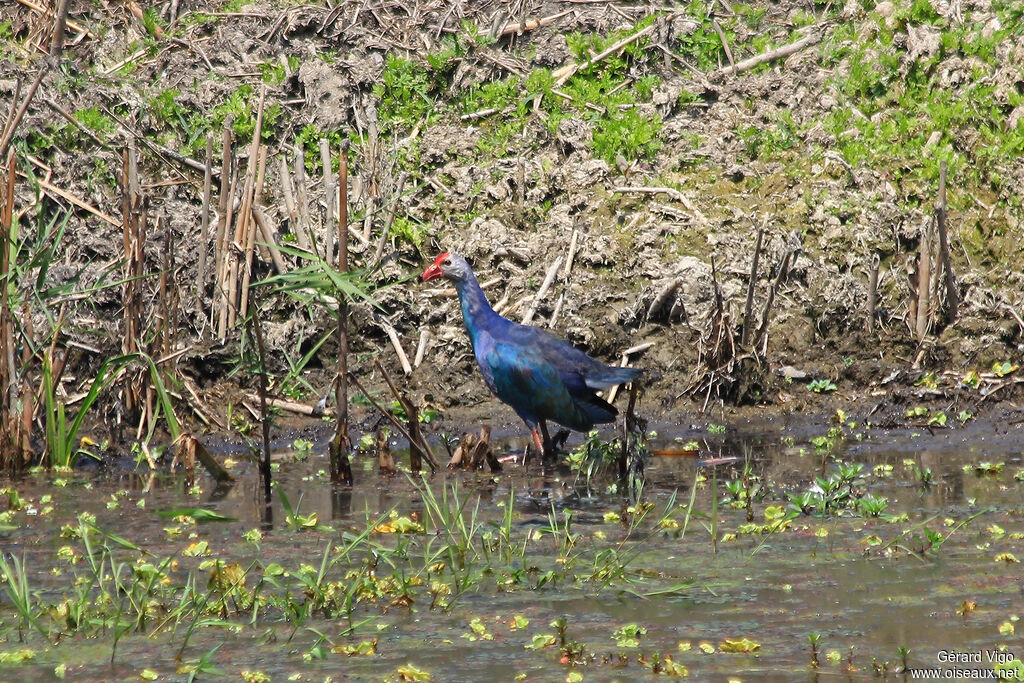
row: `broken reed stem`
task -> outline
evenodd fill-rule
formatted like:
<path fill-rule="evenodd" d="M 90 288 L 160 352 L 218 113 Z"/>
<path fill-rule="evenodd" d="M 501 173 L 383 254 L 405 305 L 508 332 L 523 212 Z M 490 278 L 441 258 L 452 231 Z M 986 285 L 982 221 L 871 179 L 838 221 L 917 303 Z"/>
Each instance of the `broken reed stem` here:
<path fill-rule="evenodd" d="M 410 375 L 412 372 L 412 367 L 405 352 L 396 329 L 385 320 L 379 318 L 378 324 L 382 327 L 389 339 L 398 357 L 405 375 Z"/>
<path fill-rule="evenodd" d="M 256 243 L 256 235 L 259 228 L 255 215 L 261 198 L 265 174 L 267 147 L 261 144 L 259 148 L 257 166 L 256 180 L 252 199 L 249 206 L 249 218 L 246 230 L 245 249 L 242 262 L 242 277 L 240 310 L 248 311 L 249 292 L 253 266 L 253 259 Z"/>
<path fill-rule="evenodd" d="M 295 236 L 298 244 L 301 248 L 307 250 L 309 249 L 308 242 L 304 231 L 299 228 L 299 216 L 293 190 L 291 174 L 285 154 L 283 152 L 279 158 L 279 176 L 290 227 L 292 232 Z"/>
<path fill-rule="evenodd" d="M 389 446 L 387 432 L 383 426 L 377 428 L 376 439 L 375 439 L 379 471 L 384 474 L 393 474 L 397 471 L 395 467 L 394 459 Z"/>
<path fill-rule="evenodd" d="M 423 328 L 419 338 L 418 344 L 413 363 L 413 368 L 418 368 L 422 362 L 426 352 L 431 335 L 429 329 Z"/>
<path fill-rule="evenodd" d="M 951 260 L 948 237 L 947 222 L 948 215 L 946 193 L 947 165 L 945 160 L 940 160 L 940 171 L 938 197 L 935 216 L 938 229 L 940 256 L 940 265 L 942 270 L 946 293 L 945 309 L 946 315 L 946 324 L 952 324 L 956 321 L 959 305 L 959 295 Z"/>
<path fill-rule="evenodd" d="M 9 119 L 6 123 L 2 136 L 0 136 L 0 159 L 5 156 L 12 141 L 17 128 L 24 116 L 40 84 L 43 79 L 53 66 L 54 62 L 49 59 L 41 59 L 36 62 L 40 64 L 40 69 L 35 79 L 31 85 L 21 105 L 18 109 Z"/>
<path fill-rule="evenodd" d="M 329 265 L 335 265 L 334 252 L 334 235 L 329 226 L 334 225 L 336 195 L 335 194 L 335 179 L 333 173 L 329 141 L 325 138 L 319 138 L 319 145 L 323 174 L 323 179 L 325 202 L 325 225 L 329 227 L 325 230 L 324 259 Z"/>
<path fill-rule="evenodd" d="M 173 269 L 171 263 L 172 256 L 171 249 L 172 244 L 171 231 L 167 229 L 165 217 L 161 214 L 157 219 L 157 234 L 164 230 L 164 239 L 161 269 L 158 278 L 158 311 L 157 328 L 154 335 L 154 346 L 161 357 L 168 355 L 170 351 L 169 339 L 171 319 L 168 282 L 169 278 L 173 281 Z"/>
<path fill-rule="evenodd" d="M 310 237 L 312 231 L 305 169 L 304 152 L 300 143 L 297 139 L 294 148 L 295 156 L 293 160 L 293 171 L 295 179 L 294 186 L 299 219 L 293 230 L 300 245 L 307 249 L 312 249 L 312 241 Z"/>
<path fill-rule="evenodd" d="M 916 333 L 918 340 L 923 340 L 927 333 L 929 323 L 931 303 L 931 231 L 930 221 L 923 224 L 919 244 L 919 257 L 918 286 L 917 290 L 918 298 L 916 328 Z"/>
<path fill-rule="evenodd" d="M 337 414 L 337 429 L 330 445 L 330 470 L 332 482 L 348 485 L 353 485 L 353 476 L 348 456 L 350 442 L 348 430 L 348 374 L 347 363 L 349 350 L 348 337 L 348 297 L 342 292 L 338 298 L 338 362 L 335 380 L 335 398 Z M 339 166 L 338 203 L 339 217 L 337 228 L 337 236 L 339 248 L 338 269 L 342 275 L 348 273 L 348 195 L 347 191 L 348 177 L 348 140 L 341 144 Z M 391 470 L 395 469 L 391 460 Z"/>
<path fill-rule="evenodd" d="M 201 215 L 200 237 L 195 296 L 197 309 L 202 312 L 205 307 L 206 272 L 209 247 L 209 235 L 210 207 L 212 187 L 212 150 L 213 140 L 212 135 L 208 134 L 206 139 L 205 158 L 205 167 L 203 189 L 203 201 Z"/>
<path fill-rule="evenodd" d="M 65 36 L 67 23 L 67 16 L 69 8 L 70 0 L 59 0 L 56 8 L 49 50 L 49 54 L 54 57 L 59 57 L 63 50 Z"/>
<path fill-rule="evenodd" d="M 243 255 L 240 251 L 245 249 L 248 241 L 251 218 L 251 211 L 258 172 L 262 129 L 266 92 L 265 84 L 261 89 L 252 141 L 247 161 L 247 168 L 240 209 L 229 260 L 230 264 L 227 287 L 228 294 L 227 319 L 227 327 L 234 327 L 239 309 L 239 271 L 243 264 Z"/>
<path fill-rule="evenodd" d="M 21 370 L 22 378 L 20 414 L 21 420 L 14 443 L 21 455 L 19 467 L 28 466 L 31 462 L 33 455 L 31 441 L 33 426 L 35 396 L 33 384 L 28 371 L 33 359 L 32 344 L 22 343 Z M 28 303 L 23 304 L 22 325 L 26 339 L 30 340 L 34 338 L 32 327 L 32 318 Z M 54 328 L 52 344 L 50 348 L 52 356 L 68 306 L 64 303 L 61 307 L 57 322 Z M 52 376 L 55 387 L 59 384 L 67 357 L 66 352 Z"/>
<path fill-rule="evenodd" d="M 247 311 L 252 333 L 255 339 L 259 363 L 258 380 L 258 390 L 260 401 L 260 419 L 261 425 L 263 457 L 259 464 L 260 475 L 263 482 L 264 498 L 268 504 L 271 499 L 271 487 L 272 483 L 270 441 L 270 427 L 267 412 L 267 398 L 266 357 L 261 325 L 259 319 L 259 310 L 255 295 L 250 300 L 250 307 Z"/>
<path fill-rule="evenodd" d="M 870 334 L 874 332 L 875 315 L 877 306 L 877 295 L 880 261 L 879 254 L 874 253 L 868 266 L 868 279 L 866 331 Z"/>
<path fill-rule="evenodd" d="M 555 14 L 539 18 L 533 18 L 528 20 L 517 22 L 509 22 L 500 32 L 499 37 L 503 37 L 513 34 L 519 34 L 545 26 L 570 13 L 574 10 L 566 10 Z"/>
<path fill-rule="evenodd" d="M 563 257 L 559 256 L 548 270 L 546 276 L 532 302 L 528 311 L 522 320 L 522 324 L 528 324 L 533 318 L 537 311 L 538 306 L 545 296 L 556 278 L 559 270 L 563 261 Z"/>
<path fill-rule="evenodd" d="M 756 333 L 752 346 L 755 351 L 759 350 L 762 355 L 766 353 L 767 337 L 768 326 L 771 312 L 776 294 L 789 270 L 790 261 L 793 257 L 794 252 L 790 249 L 783 257 L 781 262 L 775 279 L 770 286 L 761 317 L 761 321 Z"/>
<path fill-rule="evenodd" d="M 348 376 L 349 379 L 379 413 L 391 422 L 394 427 L 412 444 L 413 440 L 412 436 L 409 431 L 402 422 L 389 411 L 382 407 L 361 384 L 353 374 L 349 371 Z M 429 448 L 429 444 L 424 443 L 427 449 L 425 452 L 431 454 L 428 460 L 434 472 L 437 469 L 436 460 L 433 460 L 433 455 Z"/>
<path fill-rule="evenodd" d="M 223 339 L 226 333 L 227 315 L 227 292 L 224 286 L 227 270 L 229 239 L 232 221 L 232 201 L 237 174 L 237 169 L 234 164 L 233 137 L 230 125 L 225 125 L 222 136 L 222 157 L 220 195 L 218 205 L 218 223 L 215 250 L 214 303 L 211 309 L 211 323 L 216 325 L 216 337 Z"/>
<path fill-rule="evenodd" d="M 13 336 L 13 328 L 9 297 L 9 287 L 5 285 L 0 288 L 0 403 L 2 434 L 0 442 L 0 464 L 4 470 L 12 470 L 20 467 L 21 462 L 14 458 L 15 430 L 13 404 L 15 371 L 13 357 L 15 346 Z M 16 160 L 13 150 L 8 156 L 3 195 L 0 199 L 0 228 L 4 232 L 0 237 L 0 277 L 5 284 L 10 281 L 10 246 L 16 242 L 12 234 Z"/>
<path fill-rule="evenodd" d="M 750 333 L 753 299 L 758 271 L 759 261 L 762 249 L 764 228 L 763 227 L 758 230 L 755 248 L 750 271 L 744 309 L 744 314 L 740 342 L 741 347 L 747 348 Z"/>
<path fill-rule="evenodd" d="M 137 174 L 137 148 L 129 143 L 122 152 L 122 228 L 123 272 L 122 298 L 124 314 L 124 335 L 122 339 L 122 352 L 127 355 L 140 351 L 139 340 L 141 333 L 141 297 L 140 286 L 142 271 L 143 249 L 142 243 L 144 231 L 145 208 L 140 218 L 139 184 Z M 129 378 L 125 388 L 125 408 L 128 415 L 132 415 L 140 408 L 138 386 Z"/>
<path fill-rule="evenodd" d="M 553 329 L 560 315 L 565 299 L 565 291 L 559 295 L 552 313 L 548 326 L 548 327 Z"/>
<path fill-rule="evenodd" d="M 659 292 L 649 306 L 646 312 L 646 320 L 650 321 L 664 309 L 668 303 L 674 296 L 683 283 L 683 278 L 675 278 L 666 284 Z M 672 307 L 668 313 L 668 318 L 671 318 Z"/>
<path fill-rule="evenodd" d="M 733 58 L 731 49 L 723 29 L 717 19 L 712 19 L 712 24 L 719 37 L 733 74 L 737 73 L 736 68 L 736 64 Z"/>
<path fill-rule="evenodd" d="M 261 233 L 267 249 L 273 262 L 275 271 L 280 274 L 287 272 L 287 267 L 279 248 L 276 243 L 274 234 L 268 218 L 260 206 L 254 206 L 252 213 L 253 218 Z"/>
<path fill-rule="evenodd" d="M 574 228 L 569 243 L 565 266 L 564 277 L 563 279 L 568 280 L 571 274 L 578 242 L 579 232 L 578 230 Z"/>

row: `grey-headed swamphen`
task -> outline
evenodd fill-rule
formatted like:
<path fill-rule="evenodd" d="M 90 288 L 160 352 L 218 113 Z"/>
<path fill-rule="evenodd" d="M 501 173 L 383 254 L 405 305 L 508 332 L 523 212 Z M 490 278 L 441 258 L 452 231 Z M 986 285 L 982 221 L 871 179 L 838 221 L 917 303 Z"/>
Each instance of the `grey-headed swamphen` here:
<path fill-rule="evenodd" d="M 546 424 L 548 420 L 577 431 L 587 431 L 596 424 L 613 422 L 617 414 L 615 407 L 596 395 L 596 391 L 631 382 L 644 370 L 606 365 L 546 331 L 513 322 L 497 314 L 490 305 L 468 263 L 461 255 L 443 252 L 422 274 L 423 282 L 443 277 L 453 281 L 460 300 L 464 323 L 471 340 L 477 362 L 488 388 L 501 400 L 511 406 L 528 427 L 536 447 L 546 457 L 553 455 Z"/>

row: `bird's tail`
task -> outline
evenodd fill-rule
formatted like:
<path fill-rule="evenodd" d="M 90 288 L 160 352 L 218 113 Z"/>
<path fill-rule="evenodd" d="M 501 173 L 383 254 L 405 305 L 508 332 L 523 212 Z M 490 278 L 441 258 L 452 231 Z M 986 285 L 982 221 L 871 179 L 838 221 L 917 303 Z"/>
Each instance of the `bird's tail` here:
<path fill-rule="evenodd" d="M 643 373 L 643 369 L 611 366 L 605 366 L 601 371 L 588 374 L 585 380 L 586 385 L 590 388 L 596 390 L 607 389 L 613 386 L 621 384 L 626 384 L 633 381 Z"/>
<path fill-rule="evenodd" d="M 578 408 L 584 413 L 591 424 L 584 427 L 581 431 L 588 429 L 594 424 L 601 424 L 613 422 L 619 413 L 615 407 L 596 395 L 591 395 L 582 398 L 582 400 L 577 401 Z"/>

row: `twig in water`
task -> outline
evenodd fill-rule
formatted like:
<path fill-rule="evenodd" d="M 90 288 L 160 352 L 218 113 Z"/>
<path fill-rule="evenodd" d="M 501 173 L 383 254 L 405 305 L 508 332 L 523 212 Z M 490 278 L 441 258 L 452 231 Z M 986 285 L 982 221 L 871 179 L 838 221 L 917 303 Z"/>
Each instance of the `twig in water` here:
<path fill-rule="evenodd" d="M 271 471 L 270 436 L 270 429 L 267 412 L 267 385 L 265 359 L 266 358 L 261 325 L 259 319 L 259 310 L 255 295 L 250 299 L 248 312 L 250 325 L 254 336 L 259 357 L 258 388 L 260 400 L 260 417 L 262 437 L 263 459 L 260 464 L 261 479 L 263 480 L 264 496 L 265 503 L 269 504 L 271 497 L 272 476 Z"/>
<path fill-rule="evenodd" d="M 394 427 L 411 443 L 413 443 L 413 438 L 409 431 L 402 422 L 389 411 L 384 408 L 370 395 L 353 374 L 349 371 L 348 376 L 349 379 L 379 413 L 391 422 Z M 437 467 L 436 462 L 431 451 L 428 444 L 424 440 L 423 444 L 426 448 L 426 453 L 430 454 L 428 462 L 435 471 Z"/>

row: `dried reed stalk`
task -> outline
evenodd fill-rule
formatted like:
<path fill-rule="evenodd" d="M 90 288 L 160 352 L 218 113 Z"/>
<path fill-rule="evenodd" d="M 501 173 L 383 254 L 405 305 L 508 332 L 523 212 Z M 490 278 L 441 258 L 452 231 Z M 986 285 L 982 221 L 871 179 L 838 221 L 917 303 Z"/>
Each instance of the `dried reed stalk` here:
<path fill-rule="evenodd" d="M 233 216 L 232 204 L 237 176 L 237 167 L 234 162 L 233 135 L 230 126 L 226 125 L 222 135 L 222 158 L 220 195 L 218 205 L 218 223 L 215 254 L 216 270 L 214 280 L 214 300 L 212 322 L 216 323 L 216 336 L 221 339 L 226 335 L 227 319 L 227 292 L 224 287 L 228 263 L 229 238 Z"/>
<path fill-rule="evenodd" d="M 343 292 L 338 298 L 338 364 L 335 379 L 335 397 L 338 425 L 329 449 L 331 478 L 333 482 L 351 486 L 354 480 L 348 453 L 350 442 L 348 428 L 348 301 Z M 339 163 L 337 240 L 339 246 L 338 269 L 343 275 L 348 272 L 348 153 L 348 144 L 346 140 L 341 146 Z M 381 460 L 382 469 L 386 464 Z M 391 464 L 392 471 L 394 467 L 392 459 Z"/>
<path fill-rule="evenodd" d="M 253 258 L 256 242 L 256 234 L 259 226 L 255 218 L 255 211 L 260 200 L 264 181 L 267 151 L 266 145 L 260 145 L 258 153 L 256 181 L 249 207 L 250 215 L 247 225 L 244 254 L 242 264 L 242 277 L 240 310 L 248 310 L 249 294 L 253 264 Z"/>
<path fill-rule="evenodd" d="M 320 138 L 319 143 L 323 174 L 323 180 L 325 199 L 325 224 L 328 228 L 324 233 L 324 260 L 330 265 L 335 265 L 334 250 L 335 234 L 329 229 L 334 223 L 336 197 L 335 184 L 329 142 L 326 138 Z"/>
<path fill-rule="evenodd" d="M 930 224 L 926 223 L 922 228 L 920 239 L 919 252 L 918 284 L 917 291 L 918 298 L 917 307 L 917 316 L 915 329 L 918 340 L 923 340 L 928 331 L 931 312 L 931 250 L 932 238 Z"/>
<path fill-rule="evenodd" d="M 947 225 L 948 212 L 946 195 L 947 165 L 945 160 L 941 160 L 938 196 L 935 214 L 939 239 L 940 266 L 946 293 L 944 305 L 946 324 L 952 324 L 956 321 L 959 305 L 959 294 L 956 282 L 956 277 L 952 265 L 950 254 Z"/>
<path fill-rule="evenodd" d="M 200 311 L 204 311 L 205 306 L 206 274 L 209 245 L 209 234 L 210 208 L 212 184 L 212 135 L 208 134 L 206 140 L 204 181 L 203 188 L 203 203 L 201 213 L 200 237 L 195 294 L 196 308 Z"/>
<path fill-rule="evenodd" d="M 249 239 L 252 203 L 257 180 L 266 89 L 263 85 L 257 107 L 256 121 L 247 161 L 247 168 L 240 209 L 229 259 L 230 264 L 227 277 L 226 288 L 228 293 L 227 304 L 227 328 L 235 325 L 239 308 L 240 271 L 243 267 L 243 254 Z"/>
<path fill-rule="evenodd" d="M 764 229 L 762 226 L 758 231 L 749 277 L 745 303 L 743 321 L 740 340 L 740 345 L 746 349 L 749 339 L 751 324 L 752 306 L 758 271 L 759 262 L 762 249 Z"/>
<path fill-rule="evenodd" d="M 21 463 L 15 457 L 16 431 L 16 420 L 13 413 L 15 373 L 13 328 L 9 297 L 9 288 L 5 285 L 0 288 L 0 430 L 0 469 L 7 470 L 18 469 Z M 10 246 L 13 242 L 11 233 L 13 224 L 13 207 L 15 192 L 16 159 L 13 152 L 8 156 L 3 195 L 0 199 L 0 229 L 3 233 L 0 237 L 0 278 L 5 284 L 11 277 Z"/>
<path fill-rule="evenodd" d="M 123 273 L 122 298 L 124 314 L 124 332 L 122 340 L 122 353 L 129 354 L 141 351 L 143 311 L 142 278 L 144 267 L 144 242 L 148 208 L 141 194 L 138 176 L 138 150 L 133 143 L 124 148 L 122 156 L 122 227 Z M 143 398 L 145 394 L 145 379 L 140 373 L 128 378 L 123 393 L 126 412 L 129 416 L 143 411 Z"/>
<path fill-rule="evenodd" d="M 298 222 L 293 230 L 300 245 L 307 249 L 312 249 L 312 241 L 310 237 L 312 231 L 305 169 L 304 154 L 301 144 L 296 140 L 295 151 L 295 156 L 293 160 L 293 168 L 295 179 L 295 193 L 298 215 Z"/>

